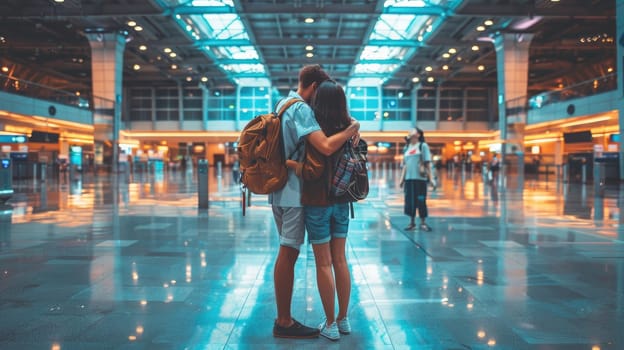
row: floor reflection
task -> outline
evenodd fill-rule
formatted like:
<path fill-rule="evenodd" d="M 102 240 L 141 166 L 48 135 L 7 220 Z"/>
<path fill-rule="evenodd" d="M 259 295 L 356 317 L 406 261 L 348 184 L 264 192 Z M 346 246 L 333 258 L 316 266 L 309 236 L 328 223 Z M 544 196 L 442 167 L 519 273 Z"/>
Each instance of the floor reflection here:
<path fill-rule="evenodd" d="M 403 192 L 397 183 L 396 167 L 379 165 L 371 169 L 371 192 L 366 200 L 355 205 L 355 218 L 350 226 L 348 256 L 352 268 L 353 290 L 349 316 L 355 331 L 334 345 L 323 339 L 298 341 L 272 338 L 271 329 L 275 313 L 272 278 L 277 238 L 266 196 L 252 196 L 252 205 L 242 217 L 240 188 L 230 176 L 209 170 L 209 210 L 197 209 L 197 177 L 193 172 L 123 173 L 113 178 L 83 174 L 77 177 L 34 182 L 17 181 L 15 195 L 0 212 L 0 348 L 5 349 L 190 349 L 325 348 L 330 346 L 360 349 L 624 349 L 624 235 L 619 208 L 624 194 L 619 187 L 608 187 L 595 194 L 591 187 L 537 178 L 526 179 L 522 190 L 509 178 L 490 185 L 479 173 L 440 172 L 438 188 L 429 192 L 430 222 L 434 232 L 402 231 L 408 220 L 402 213 Z M 297 267 L 293 314 L 300 321 L 314 326 L 322 317 L 322 308 L 316 289 L 314 259 L 310 246 L 303 247 Z"/>

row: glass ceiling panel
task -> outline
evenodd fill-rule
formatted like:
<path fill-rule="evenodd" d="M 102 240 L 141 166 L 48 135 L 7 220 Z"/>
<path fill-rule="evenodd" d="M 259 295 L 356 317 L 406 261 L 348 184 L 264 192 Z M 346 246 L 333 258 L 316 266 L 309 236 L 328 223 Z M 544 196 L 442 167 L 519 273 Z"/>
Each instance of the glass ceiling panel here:
<path fill-rule="evenodd" d="M 400 41 L 415 41 L 420 39 L 419 35 L 423 30 L 425 26 L 429 26 L 430 20 L 432 16 L 426 15 L 400 14 L 391 14 L 385 13 L 380 15 L 372 33 L 370 35 L 369 40 L 393 40 L 398 42 L 396 46 L 389 45 L 385 46 L 365 46 L 359 58 L 360 60 L 375 61 L 373 60 L 385 61 L 393 59 L 397 59 L 402 61 L 409 58 L 409 53 L 413 52 L 414 48 L 407 48 L 400 44 Z M 367 62 L 366 64 L 358 63 L 354 68 L 353 72 L 355 75 L 362 74 L 378 74 L 381 76 L 387 76 L 399 67 L 399 64 L 374 64 Z M 384 8 L 397 7 L 415 7 L 438 6 L 442 0 L 387 0 L 384 4 Z M 428 27 L 427 31 L 432 31 Z"/>
<path fill-rule="evenodd" d="M 230 71 L 236 73 L 265 73 L 264 65 L 260 64 L 224 64 L 226 65 L 222 65 L 223 69 L 227 71 Z"/>
<path fill-rule="evenodd" d="M 240 18 L 235 12 L 233 0 L 194 0 L 190 1 L 178 0 L 178 6 L 215 7 L 228 8 L 228 11 L 215 11 L 224 13 L 213 13 L 193 14 L 178 17 L 180 25 L 184 27 L 196 41 L 207 40 L 211 42 L 210 46 L 203 46 L 206 52 L 226 73 L 266 73 L 265 67 L 261 64 L 259 55 L 254 46 L 236 44 L 231 40 L 249 40 L 250 38 L 243 23 Z M 231 61 L 244 60 L 247 61 L 239 64 Z"/>

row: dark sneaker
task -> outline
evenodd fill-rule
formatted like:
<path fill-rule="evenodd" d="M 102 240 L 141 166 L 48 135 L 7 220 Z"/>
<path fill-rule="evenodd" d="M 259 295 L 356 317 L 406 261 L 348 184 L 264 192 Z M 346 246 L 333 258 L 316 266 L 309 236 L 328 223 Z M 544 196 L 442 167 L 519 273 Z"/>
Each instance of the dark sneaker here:
<path fill-rule="evenodd" d="M 273 335 L 274 337 L 283 338 L 293 338 L 300 339 L 313 338 L 317 338 L 320 332 L 319 329 L 306 326 L 293 319 L 293 324 L 288 327 L 283 327 L 274 322 Z"/>

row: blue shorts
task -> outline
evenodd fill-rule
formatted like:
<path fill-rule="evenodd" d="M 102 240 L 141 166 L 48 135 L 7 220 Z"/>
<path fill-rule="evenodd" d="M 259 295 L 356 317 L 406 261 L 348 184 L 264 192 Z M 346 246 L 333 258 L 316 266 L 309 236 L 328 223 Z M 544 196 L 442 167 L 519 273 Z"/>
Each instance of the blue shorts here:
<path fill-rule="evenodd" d="M 349 203 L 339 203 L 328 207 L 320 206 L 306 206 L 304 210 L 305 212 L 305 226 L 308 233 L 308 239 L 311 244 L 321 244 L 329 242 L 333 238 L 346 238 L 349 224 Z"/>

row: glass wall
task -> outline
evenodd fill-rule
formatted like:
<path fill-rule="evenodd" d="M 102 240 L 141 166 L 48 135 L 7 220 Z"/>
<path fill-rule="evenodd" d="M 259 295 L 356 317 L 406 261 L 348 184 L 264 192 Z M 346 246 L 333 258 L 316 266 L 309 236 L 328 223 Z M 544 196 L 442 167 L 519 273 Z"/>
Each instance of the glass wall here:
<path fill-rule="evenodd" d="M 130 106 L 129 111 L 129 116 L 123 120 L 138 121 L 152 121 L 152 111 L 153 89 L 149 88 L 135 88 L 129 90 L 130 97 L 129 102 Z"/>
<path fill-rule="evenodd" d="M 379 100 L 379 89 L 376 87 L 348 87 L 346 91 L 349 111 L 350 111 L 352 117 L 361 121 L 370 121 L 378 119 Z"/>
<path fill-rule="evenodd" d="M 410 90 L 398 89 L 383 89 L 382 108 L 382 112 L 384 120 L 399 121 L 410 121 L 411 101 Z"/>
<path fill-rule="evenodd" d="M 230 89 L 215 89 L 211 90 L 207 98 L 208 102 L 207 103 L 208 120 L 236 120 L 236 90 L 232 88 Z"/>
<path fill-rule="evenodd" d="M 436 110 L 436 95 L 438 91 L 435 87 L 423 87 L 417 91 L 417 120 L 424 121 L 455 121 L 459 122 L 468 121 L 488 122 L 491 118 L 495 118 L 497 111 L 492 111 L 491 95 L 488 89 L 473 88 L 469 89 L 448 88 L 439 88 L 439 103 Z M 195 86 L 182 87 L 162 87 L 130 88 L 129 93 L 129 103 L 130 121 L 151 121 L 154 114 L 156 121 L 179 121 L 180 96 L 183 108 L 182 119 L 192 121 L 202 121 L 203 112 L 204 90 Z M 348 108 L 353 117 L 361 121 L 379 121 L 380 113 L 384 121 L 407 121 L 411 120 L 412 92 L 407 89 L 368 87 L 347 87 Z M 266 113 L 272 109 L 271 100 L 278 100 L 277 92 L 265 87 L 248 87 L 239 88 L 240 121 L 247 121 L 260 114 Z M 209 120 L 232 121 L 237 119 L 237 89 L 233 87 L 207 90 L 205 109 Z"/>
<path fill-rule="evenodd" d="M 271 110 L 271 106 L 269 105 L 270 97 L 270 92 L 268 88 L 264 87 L 242 87 L 240 90 L 240 120 L 251 120 L 255 115 L 264 114 Z"/>
<path fill-rule="evenodd" d="M 191 120 L 202 121 L 202 89 L 194 87 L 190 87 L 188 88 L 184 88 L 183 93 L 183 106 L 184 110 L 183 117 L 184 120 Z"/>

